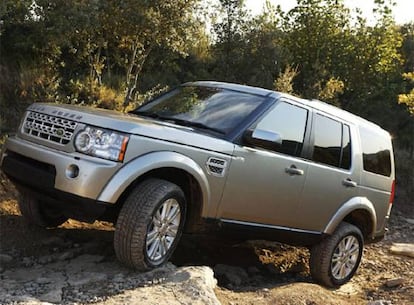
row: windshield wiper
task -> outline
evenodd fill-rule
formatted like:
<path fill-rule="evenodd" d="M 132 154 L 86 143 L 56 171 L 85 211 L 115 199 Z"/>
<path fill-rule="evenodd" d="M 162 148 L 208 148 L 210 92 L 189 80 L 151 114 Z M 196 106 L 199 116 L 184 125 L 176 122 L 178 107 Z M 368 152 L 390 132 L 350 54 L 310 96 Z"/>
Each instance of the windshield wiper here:
<path fill-rule="evenodd" d="M 223 130 L 209 126 L 199 122 L 194 121 L 190 121 L 171 117 L 160 117 L 162 120 L 171 121 L 176 124 L 188 127 L 193 127 L 201 129 L 210 130 L 216 132 L 216 133 L 225 134 L 225 133 Z"/>
<path fill-rule="evenodd" d="M 160 118 L 160 114 L 159 116 L 157 113 L 146 111 L 132 110 L 134 111 L 130 111 L 130 113 L 137 115 L 139 115 L 152 118 Z"/>
<path fill-rule="evenodd" d="M 147 111 L 141 111 L 137 110 L 139 111 L 131 111 L 131 113 L 138 115 L 140 115 L 151 118 L 156 119 L 163 121 L 167 121 L 172 122 L 179 125 L 189 127 L 193 127 L 202 129 L 209 130 L 222 134 L 226 134 L 223 130 L 209 126 L 199 122 L 189 121 L 172 117 L 160 115 L 158 113 Z"/>
<path fill-rule="evenodd" d="M 223 130 L 209 126 L 199 122 L 185 120 L 173 117 L 159 115 L 159 114 L 152 112 L 145 111 L 141 111 L 137 110 L 139 111 L 132 111 L 133 114 L 158 119 L 164 121 L 169 121 L 182 126 L 191 127 L 208 130 L 216 132 L 216 133 L 225 134 Z"/>

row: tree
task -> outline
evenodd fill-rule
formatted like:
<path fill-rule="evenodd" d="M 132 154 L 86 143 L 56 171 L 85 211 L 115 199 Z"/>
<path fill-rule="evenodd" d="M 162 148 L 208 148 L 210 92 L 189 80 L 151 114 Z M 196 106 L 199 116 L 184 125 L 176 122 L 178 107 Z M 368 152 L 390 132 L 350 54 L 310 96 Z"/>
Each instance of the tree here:
<path fill-rule="evenodd" d="M 342 80 L 341 72 L 346 64 L 345 59 L 350 46 L 349 41 L 351 28 L 350 21 L 350 13 L 341 0 L 299 0 L 297 6 L 287 13 L 284 20 L 284 30 L 286 34 L 286 38 L 284 42 L 291 56 L 291 65 L 298 67 L 298 75 L 295 79 L 295 86 L 296 90 L 306 97 L 317 97 L 322 89 L 330 79 L 335 79 Z"/>
<path fill-rule="evenodd" d="M 242 82 L 252 85 L 273 89 L 275 78 L 285 69 L 289 66 L 289 54 L 287 50 L 284 46 L 285 35 L 282 30 L 282 23 L 284 14 L 279 6 L 275 7 L 268 0 L 262 13 L 248 22 L 248 28 L 245 33 L 242 57 L 242 64 L 240 68 L 241 78 Z"/>
<path fill-rule="evenodd" d="M 225 81 L 236 82 L 240 82 L 238 69 L 242 66 L 242 60 L 245 44 L 245 35 L 250 17 L 244 5 L 244 0 L 220 0 L 220 4 L 217 8 L 219 15 L 214 17 L 213 19 L 218 20 L 213 25 L 213 31 L 215 42 L 212 48 L 212 52 L 214 60 L 212 72 L 216 79 Z"/>
<path fill-rule="evenodd" d="M 409 72 L 411 73 L 404 73 L 403 76 L 405 79 L 411 83 L 411 89 L 408 93 L 404 94 L 399 94 L 398 99 L 399 104 L 404 104 L 407 106 L 408 110 L 411 114 L 412 115 L 414 115 L 414 72 Z"/>
<path fill-rule="evenodd" d="M 123 54 L 122 58 L 126 73 L 126 84 L 127 89 L 125 103 L 133 100 L 137 92 L 138 81 L 146 61 L 153 50 L 160 47 L 185 55 L 187 50 L 187 45 L 194 43 L 193 38 L 193 34 L 197 29 L 198 24 L 195 20 L 194 8 L 195 8 L 199 0 L 166 0 L 146 1 L 126 0 L 120 5 L 118 1 L 108 1 L 105 18 L 113 35 L 116 37 L 119 48 Z"/>

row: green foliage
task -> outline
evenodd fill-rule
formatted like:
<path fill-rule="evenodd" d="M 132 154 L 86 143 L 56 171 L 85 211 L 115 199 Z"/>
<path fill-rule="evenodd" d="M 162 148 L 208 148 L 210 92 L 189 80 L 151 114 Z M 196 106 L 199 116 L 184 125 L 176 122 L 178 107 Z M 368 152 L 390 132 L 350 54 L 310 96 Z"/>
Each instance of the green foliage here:
<path fill-rule="evenodd" d="M 284 27 L 286 34 L 286 38 L 284 42 L 292 57 L 291 61 L 293 65 L 298 67 L 298 76 L 295 80 L 295 88 L 306 97 L 317 97 L 322 89 L 321 84 L 328 82 L 332 78 L 338 78 L 342 79 L 341 72 L 349 68 L 345 60 L 352 46 L 350 42 L 351 30 L 349 10 L 344 7 L 343 1 L 331 0 L 299 0 L 298 5 L 289 12 L 284 21 Z"/>
<path fill-rule="evenodd" d="M 157 93 L 183 82 L 198 80 L 222 80 L 275 89 L 309 98 L 317 98 L 342 107 L 378 123 L 392 132 L 398 147 L 413 149 L 413 85 L 410 81 L 414 63 L 414 23 L 397 26 L 392 17 L 392 0 L 377 0 L 375 11 L 377 23 L 369 25 L 359 12 L 354 19 L 342 0 L 298 0 L 296 7 L 286 13 L 267 2 L 263 13 L 252 17 L 241 0 L 220 0 L 215 7 L 211 1 L 191 0 L 126 0 L 122 1 L 48 0 L 3 0 L 0 6 L 0 131 L 14 129 L 23 110 L 29 103 L 38 101 L 84 104 L 123 111 L 131 109 Z"/>
<path fill-rule="evenodd" d="M 214 60 L 213 67 L 213 74 L 217 75 L 219 80 L 232 82 L 236 82 L 239 74 L 238 71 L 242 66 L 243 53 L 246 47 L 244 36 L 247 29 L 250 18 L 244 4 L 244 0 L 220 0 L 220 4 L 216 9 L 219 15 L 214 17 L 218 20 L 213 26 L 213 29 L 216 42 L 213 46 L 212 52 Z"/>
<path fill-rule="evenodd" d="M 319 90 L 318 98 L 324 101 L 339 107 L 340 105 L 339 99 L 339 95 L 343 93 L 344 89 L 344 82 L 336 78 L 331 78 L 325 83 L 326 84 L 322 87 L 319 82 L 317 86 L 321 86 Z"/>
<path fill-rule="evenodd" d="M 395 155 L 395 168 L 397 175 L 397 184 L 396 182 L 397 189 L 395 202 L 396 206 L 401 204 L 411 210 L 406 212 L 410 212 L 414 211 L 414 204 L 413 200 L 414 196 L 414 177 L 413 173 L 414 165 L 414 156 L 413 151 L 398 149 L 396 149 L 394 153 Z"/>
<path fill-rule="evenodd" d="M 398 103 L 401 104 L 405 104 L 407 107 L 409 112 L 413 115 L 414 115 L 414 72 L 409 72 L 411 73 L 404 73 L 403 76 L 405 79 L 411 82 L 411 89 L 408 93 L 404 94 L 400 94 L 398 97 Z"/>
<path fill-rule="evenodd" d="M 298 68 L 292 68 L 292 67 L 288 65 L 285 69 L 283 73 L 280 73 L 278 77 L 274 82 L 274 88 L 276 91 L 285 92 L 290 94 L 294 94 L 293 85 L 293 79 L 297 76 L 298 72 Z"/>

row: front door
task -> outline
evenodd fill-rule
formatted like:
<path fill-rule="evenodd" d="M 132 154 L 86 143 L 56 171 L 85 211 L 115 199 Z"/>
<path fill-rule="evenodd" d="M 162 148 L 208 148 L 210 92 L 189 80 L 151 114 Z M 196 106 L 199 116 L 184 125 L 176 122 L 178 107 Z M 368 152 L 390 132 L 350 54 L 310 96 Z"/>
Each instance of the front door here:
<path fill-rule="evenodd" d="M 237 146 L 230 166 L 226 185 L 221 203 L 218 212 L 218 219 L 247 222 L 252 224 L 297 227 L 296 215 L 308 168 L 308 162 L 301 158 L 308 124 L 309 113 L 308 109 L 286 101 L 281 101 L 262 118 L 254 129 L 258 129 L 278 133 L 282 139 L 282 144 L 272 149 L 259 147 L 245 144 Z"/>

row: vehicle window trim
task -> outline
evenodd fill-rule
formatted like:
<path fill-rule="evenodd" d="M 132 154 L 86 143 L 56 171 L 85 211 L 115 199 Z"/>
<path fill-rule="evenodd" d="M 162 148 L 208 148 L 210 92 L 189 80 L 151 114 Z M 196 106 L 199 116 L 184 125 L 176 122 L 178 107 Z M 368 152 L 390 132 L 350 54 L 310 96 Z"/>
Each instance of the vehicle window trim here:
<path fill-rule="evenodd" d="M 297 102 L 293 100 L 283 96 L 276 98 L 277 99 L 272 98 L 273 103 L 268 106 L 265 110 L 252 121 L 248 123 L 250 123 L 243 131 L 238 139 L 236 144 L 249 147 L 250 148 L 282 155 L 290 157 L 295 158 L 306 160 L 307 159 L 303 156 L 307 153 L 309 140 L 310 130 L 309 125 L 310 127 L 311 115 L 312 109 L 306 105 Z M 245 131 L 247 130 L 256 128 L 259 122 L 269 113 L 281 102 L 283 102 L 303 109 L 307 111 L 307 118 L 305 124 L 305 129 L 304 134 L 301 154 L 297 156 L 292 155 L 277 151 L 260 147 L 251 147 L 247 145 L 243 142 L 242 137 Z"/>
<path fill-rule="evenodd" d="M 389 154 L 390 159 L 389 160 L 390 171 L 388 175 L 383 173 L 380 173 L 375 171 L 371 171 L 365 168 L 364 155 L 365 154 L 363 145 L 362 140 L 362 134 L 361 130 L 364 130 L 369 133 L 376 132 L 374 131 L 373 131 L 369 128 L 365 126 L 359 126 L 358 130 L 359 136 L 361 140 L 360 146 L 361 152 L 361 166 L 363 171 L 368 174 L 375 175 L 381 177 L 389 178 L 392 177 L 393 173 L 393 157 L 392 140 L 391 142 L 391 146 L 387 146 L 387 150 Z"/>
<path fill-rule="evenodd" d="M 329 167 L 335 169 L 347 172 L 351 172 L 353 167 L 352 152 L 353 141 L 352 140 L 351 124 L 347 121 L 342 120 L 336 116 L 331 115 L 327 113 L 314 108 L 312 108 L 312 121 L 311 136 L 311 140 L 309 150 L 309 154 L 306 159 L 311 163 Z M 312 160 L 314 148 L 315 138 L 315 134 L 314 130 L 317 115 L 323 116 L 333 120 L 341 124 L 341 157 L 338 166 L 335 166 L 328 164 Z M 351 156 L 350 165 L 349 169 L 342 168 L 341 163 L 343 151 L 342 145 L 343 139 L 342 140 L 343 135 L 343 131 L 344 125 L 348 126 L 349 130 L 349 134 L 351 146 Z"/>

